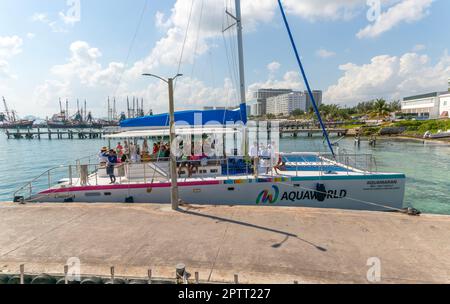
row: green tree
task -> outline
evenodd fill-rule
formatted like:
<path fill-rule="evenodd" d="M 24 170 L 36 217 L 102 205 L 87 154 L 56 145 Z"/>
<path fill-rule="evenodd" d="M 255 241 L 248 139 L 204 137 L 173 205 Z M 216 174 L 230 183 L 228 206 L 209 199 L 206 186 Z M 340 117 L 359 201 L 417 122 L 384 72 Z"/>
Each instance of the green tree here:
<path fill-rule="evenodd" d="M 295 117 L 300 117 L 304 115 L 305 113 L 305 112 L 299 109 L 297 109 L 293 111 L 291 115 Z"/>
<path fill-rule="evenodd" d="M 397 101 L 392 101 L 389 105 L 390 111 L 393 112 L 397 112 L 401 111 L 401 104 L 400 100 L 395 100 Z"/>
<path fill-rule="evenodd" d="M 374 118 L 383 119 L 389 116 L 391 112 L 390 108 L 385 99 L 377 99 L 374 103 L 373 108 L 369 113 L 370 117 Z"/>

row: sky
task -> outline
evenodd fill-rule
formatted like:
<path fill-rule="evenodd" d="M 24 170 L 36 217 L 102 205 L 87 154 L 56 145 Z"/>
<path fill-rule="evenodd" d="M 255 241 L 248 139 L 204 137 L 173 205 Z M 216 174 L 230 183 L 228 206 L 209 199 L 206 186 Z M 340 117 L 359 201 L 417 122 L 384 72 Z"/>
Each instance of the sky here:
<path fill-rule="evenodd" d="M 58 99 L 69 100 L 72 113 L 78 100 L 87 100 L 88 108 L 98 117 L 107 116 L 107 98 L 116 98 L 119 112 L 126 110 L 126 96 L 144 98 L 146 111 L 166 112 L 168 107 L 167 85 L 162 81 L 141 76 L 142 73 L 152 73 L 166 78 L 182 73 L 175 86 L 175 101 L 177 110 L 200 108 L 207 106 L 234 106 L 240 102 L 237 95 L 238 77 L 236 59 L 236 31 L 231 18 L 227 17 L 226 10 L 234 14 L 234 0 L 136 0 L 130 1 L 108 0 L 5 0 L 0 2 L 0 94 L 21 116 L 34 115 L 46 118 L 59 110 Z M 450 76 L 450 33 L 447 22 L 450 17 L 450 0 L 282 0 L 312 88 L 324 90 L 324 103 L 335 103 L 344 107 L 376 98 L 394 100 L 416 94 L 447 90 L 447 80 Z M 248 99 L 257 88 L 287 88 L 305 90 L 276 0 L 242 0 L 246 82 Z M 230 30 L 223 32 L 230 25 Z"/>

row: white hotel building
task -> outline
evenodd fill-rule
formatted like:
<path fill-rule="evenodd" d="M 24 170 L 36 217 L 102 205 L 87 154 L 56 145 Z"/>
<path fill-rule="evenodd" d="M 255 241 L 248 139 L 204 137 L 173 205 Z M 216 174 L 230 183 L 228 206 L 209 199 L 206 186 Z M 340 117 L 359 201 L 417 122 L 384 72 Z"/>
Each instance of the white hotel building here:
<path fill-rule="evenodd" d="M 450 108 L 450 92 L 435 92 L 427 94 L 408 97 L 404 98 L 402 105 L 402 112 L 406 114 L 412 114 L 417 115 L 418 118 L 426 119 L 449 118 Z"/>
<path fill-rule="evenodd" d="M 404 98 L 402 102 L 402 112 L 406 114 L 412 114 L 416 115 L 420 118 L 426 119 L 449 118 L 450 116 L 450 77 L 449 80 L 449 88 L 447 92 L 435 92 L 427 94 L 413 96 Z"/>
<path fill-rule="evenodd" d="M 291 92 L 291 93 L 280 95 L 273 97 L 267 99 L 267 114 L 280 115 L 280 114 L 285 115 L 290 115 L 294 111 L 298 109 L 302 110 L 302 111 L 306 112 L 307 102 L 307 97 L 305 93 L 301 92 Z"/>

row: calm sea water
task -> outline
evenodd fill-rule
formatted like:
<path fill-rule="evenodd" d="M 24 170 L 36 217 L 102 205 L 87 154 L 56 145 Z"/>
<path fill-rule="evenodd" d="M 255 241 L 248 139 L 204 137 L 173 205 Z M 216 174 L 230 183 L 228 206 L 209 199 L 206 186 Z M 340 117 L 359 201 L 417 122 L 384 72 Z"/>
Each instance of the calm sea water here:
<path fill-rule="evenodd" d="M 407 174 L 407 186 L 405 202 L 405 206 L 412 206 L 424 212 L 442 214 L 450 214 L 450 145 L 405 141 L 379 140 L 377 147 L 371 147 L 364 141 L 360 148 L 355 147 L 352 138 L 340 140 L 340 147 L 350 153 L 364 153 L 373 154 L 376 158 L 379 171 L 399 172 Z M 91 155 L 96 154 L 100 147 L 108 144 L 105 140 L 7 140 L 5 134 L 0 134 L 0 201 L 11 201 L 14 190 L 51 167 L 72 162 L 76 159 Z M 310 139 L 302 137 L 298 138 L 282 138 L 280 145 L 282 151 L 289 152 L 328 151 L 320 138 Z"/>

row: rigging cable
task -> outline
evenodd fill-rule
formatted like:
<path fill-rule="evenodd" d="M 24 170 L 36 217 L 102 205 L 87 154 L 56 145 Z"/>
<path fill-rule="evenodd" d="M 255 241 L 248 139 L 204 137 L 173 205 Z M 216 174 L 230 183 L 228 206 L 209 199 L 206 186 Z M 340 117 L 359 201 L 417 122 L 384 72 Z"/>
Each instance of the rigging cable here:
<path fill-rule="evenodd" d="M 327 141 L 328 146 L 334 157 L 336 156 L 333 148 L 326 128 L 321 117 L 319 109 L 317 105 L 313 94 L 311 90 L 307 76 L 305 71 L 294 39 L 291 31 L 290 26 L 285 13 L 284 8 L 280 0 L 278 0 L 279 7 L 287 30 L 298 64 L 310 97 L 315 111 L 322 129 L 323 130 L 323 134 Z"/>
<path fill-rule="evenodd" d="M 139 30 L 141 27 L 144 15 L 146 10 L 147 10 L 148 4 L 148 0 L 144 0 L 144 6 L 141 12 L 141 14 L 132 39 L 128 50 L 125 62 L 125 67 L 128 65 L 129 59 L 131 55 L 131 52 L 134 46 Z M 122 83 L 124 73 L 123 71 L 120 75 L 116 88 L 114 91 L 114 96 L 117 95 L 119 88 Z"/>
<path fill-rule="evenodd" d="M 195 1 L 196 0 L 192 0 L 189 14 L 188 21 L 186 28 L 184 39 L 182 46 L 181 52 L 178 64 L 177 73 L 178 74 L 180 74 L 184 53 L 185 48 L 188 37 L 191 21 L 193 9 Z M 175 90 L 177 82 L 178 79 L 175 79 L 174 87 L 174 91 Z"/>

